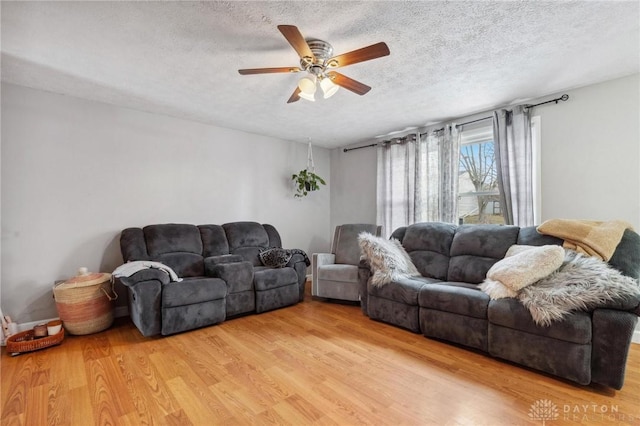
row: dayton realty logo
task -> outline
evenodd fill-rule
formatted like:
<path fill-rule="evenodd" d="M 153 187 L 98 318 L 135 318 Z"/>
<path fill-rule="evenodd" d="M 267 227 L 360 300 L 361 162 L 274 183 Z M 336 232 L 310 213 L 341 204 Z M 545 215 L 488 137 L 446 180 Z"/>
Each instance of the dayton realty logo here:
<path fill-rule="evenodd" d="M 557 420 L 559 416 L 559 411 L 557 406 L 552 401 L 545 399 L 541 400 L 538 400 L 530 407 L 528 415 L 532 421 L 542 421 L 542 425 L 544 426 L 546 421 Z"/>

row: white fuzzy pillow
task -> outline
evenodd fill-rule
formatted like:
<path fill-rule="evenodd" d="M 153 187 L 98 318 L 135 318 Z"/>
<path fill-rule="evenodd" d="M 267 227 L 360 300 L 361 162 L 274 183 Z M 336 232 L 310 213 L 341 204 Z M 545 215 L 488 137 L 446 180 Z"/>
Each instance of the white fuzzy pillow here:
<path fill-rule="evenodd" d="M 508 297 L 516 297 L 518 291 L 527 286 L 536 282 L 557 270 L 563 263 L 565 252 L 561 246 L 554 245 L 536 246 L 529 246 L 515 245 L 510 247 L 504 258 L 493 265 L 487 273 L 485 281 L 480 285 L 480 289 L 486 293 L 493 299 Z"/>
<path fill-rule="evenodd" d="M 377 237 L 370 233 L 363 232 L 358 235 L 358 241 L 361 248 L 362 258 L 368 260 L 373 272 L 371 280 L 371 284 L 379 287 L 398 279 L 421 275 L 412 262 L 408 254 L 401 244 L 397 239 L 392 239 L 388 240 L 381 237 Z"/>

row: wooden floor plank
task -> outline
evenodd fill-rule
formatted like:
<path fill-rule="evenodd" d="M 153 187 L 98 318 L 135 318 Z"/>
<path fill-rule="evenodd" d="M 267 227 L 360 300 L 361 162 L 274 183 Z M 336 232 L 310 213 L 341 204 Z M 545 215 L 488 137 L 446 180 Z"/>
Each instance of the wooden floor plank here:
<path fill-rule="evenodd" d="M 148 424 L 175 425 L 245 424 L 338 425 L 368 424 L 377 425 L 536 425 L 530 415 L 535 404 L 547 399 L 557 408 L 557 416 L 548 425 L 584 423 L 627 425 L 640 424 L 640 344 L 631 346 L 624 389 L 617 391 L 599 386 L 582 386 L 490 357 L 483 354 L 368 319 L 358 306 L 306 298 L 303 303 L 275 311 L 236 318 L 211 327 L 165 337 L 144 338 L 128 319 L 119 319 L 108 331 L 88 336 L 67 336 L 60 346 L 12 357 L 3 348 L 0 360 L 0 424 L 5 425 L 76 425 L 103 424 L 126 425 Z"/>

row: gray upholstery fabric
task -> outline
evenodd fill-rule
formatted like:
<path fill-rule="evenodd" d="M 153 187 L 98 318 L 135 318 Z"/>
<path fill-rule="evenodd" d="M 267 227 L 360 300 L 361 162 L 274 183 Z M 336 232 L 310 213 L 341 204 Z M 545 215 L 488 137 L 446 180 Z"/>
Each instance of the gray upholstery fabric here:
<path fill-rule="evenodd" d="M 214 266 L 211 271 L 211 276 L 220 278 L 227 283 L 228 294 L 242 292 L 254 289 L 253 284 L 254 272 L 253 267 L 250 262 L 242 261 L 243 262 L 225 263 L 219 264 Z"/>
<path fill-rule="evenodd" d="M 419 307 L 416 305 L 408 305 L 404 303 L 368 294 L 368 316 L 372 319 L 395 325 L 409 330 L 415 333 L 420 333 L 419 312 Z"/>
<path fill-rule="evenodd" d="M 255 291 L 252 289 L 250 290 L 227 294 L 226 299 L 226 318 L 227 318 L 255 311 L 256 307 L 255 301 L 256 303 Z"/>
<path fill-rule="evenodd" d="M 476 287 L 484 279 L 489 268 L 504 256 L 510 245 L 562 245 L 563 240 L 537 233 L 536 227 L 519 228 L 514 226 L 482 225 L 465 225 L 457 227 L 450 224 L 422 223 L 399 228 L 391 236 L 400 240 L 423 277 L 389 283 L 381 288 L 370 286 L 371 269 L 366 261 L 360 262 L 358 272 L 362 312 L 371 318 L 421 333 L 428 337 L 440 339 L 487 351 L 492 355 L 583 384 L 594 382 L 618 389 L 622 386 L 629 347 L 640 307 L 637 300 L 616 300 L 590 312 L 574 312 L 565 319 L 546 327 L 536 325 L 527 309 L 516 299 L 501 299 L 492 301 Z M 626 230 L 609 263 L 626 275 L 638 278 L 640 274 L 640 235 L 630 230 Z"/>
<path fill-rule="evenodd" d="M 536 226 L 522 227 L 518 235 L 517 244 L 522 245 L 532 245 L 536 246 L 549 245 L 563 245 L 563 240 L 549 235 L 541 234 L 537 232 Z"/>
<path fill-rule="evenodd" d="M 196 304 L 212 300 L 224 299 L 227 293 L 227 288 L 225 282 L 218 278 L 187 278 L 180 282 L 173 282 L 163 285 L 162 292 L 162 307 L 175 307 L 192 304 Z"/>
<path fill-rule="evenodd" d="M 120 239 L 120 243 L 123 259 L 125 263 L 132 260 L 149 260 L 150 258 L 148 254 L 143 230 L 140 228 L 127 228 L 122 231 Z"/>
<path fill-rule="evenodd" d="M 222 225 L 222 226 L 225 231 L 230 251 L 233 255 L 237 249 L 250 247 L 259 248 L 269 248 L 269 235 L 262 225 L 254 222 L 235 222 Z"/>
<path fill-rule="evenodd" d="M 414 264 L 422 276 L 443 280 L 447 280 L 447 273 L 449 266 L 449 254 L 451 245 L 456 229 L 454 225 L 439 223 L 420 223 L 411 225 L 405 230 L 402 245 L 409 254 Z"/>
<path fill-rule="evenodd" d="M 487 320 L 448 312 L 439 311 L 421 307 L 419 310 L 419 320 L 420 328 L 424 336 L 434 338 L 445 340 L 487 352 L 488 344 Z"/>
<path fill-rule="evenodd" d="M 640 235 L 629 229 L 627 229 L 623 234 L 623 236 L 614 253 L 608 263 L 612 266 L 617 269 L 625 275 L 632 277 L 640 281 L 640 262 L 637 261 L 640 257 Z"/>
<path fill-rule="evenodd" d="M 592 340 L 592 327 L 591 316 L 585 312 L 575 312 L 568 316 L 564 321 L 554 323 L 551 327 L 538 326 L 533 320 L 529 312 L 517 299 L 495 299 L 489 302 L 488 316 L 490 323 L 513 329 L 520 330 L 532 334 L 580 344 L 589 344 Z"/>
<path fill-rule="evenodd" d="M 479 283 L 483 281 L 487 272 L 495 262 L 503 258 L 510 246 L 516 243 L 518 235 L 519 228 L 514 226 L 474 225 L 463 225 L 457 228 L 455 235 L 451 244 L 449 268 L 446 280 L 474 283 Z"/>
<path fill-rule="evenodd" d="M 217 299 L 201 303 L 172 307 L 166 307 L 162 308 L 162 326 L 161 335 L 168 335 L 193 329 L 216 324 L 224 321 L 226 315 L 225 310 L 225 298 Z"/>
<path fill-rule="evenodd" d="M 423 277 L 417 277 L 413 278 L 405 278 L 398 281 L 394 281 L 381 287 L 370 285 L 368 287 L 368 294 L 391 300 L 398 301 L 406 305 L 418 306 L 418 296 L 421 290 L 425 285 L 437 282 L 437 280 Z"/>
<path fill-rule="evenodd" d="M 179 277 L 198 277 L 204 275 L 204 260 L 202 256 L 197 254 L 182 252 L 177 252 L 175 253 L 167 253 L 155 256 L 152 260 L 165 264 L 175 271 Z"/>
<path fill-rule="evenodd" d="M 255 308 L 257 314 L 291 305 L 297 303 L 299 295 L 298 291 L 298 287 L 296 283 L 272 289 L 266 290 L 256 290 L 256 297 Z"/>
<path fill-rule="evenodd" d="M 473 289 L 452 285 L 448 285 L 448 283 L 436 283 L 424 286 L 420 290 L 418 300 L 421 307 L 427 308 L 433 310 L 452 313 L 487 320 L 487 308 L 490 300 L 488 295 L 477 289 Z"/>
<path fill-rule="evenodd" d="M 203 256 L 206 258 L 214 256 L 219 256 L 229 254 L 229 246 L 224 229 L 219 225 L 201 225 L 198 226 L 201 236 L 203 247 Z"/>
<path fill-rule="evenodd" d="M 633 333 L 638 320 L 636 315 L 623 311 L 604 309 L 596 309 L 593 313 L 592 323 L 593 327 L 592 370 L 592 381 L 616 389 L 621 389 L 624 381 L 628 351 Z"/>
<path fill-rule="evenodd" d="M 193 225 L 183 224 L 162 224 L 160 225 L 150 225 L 143 228 L 147 249 L 149 256 L 154 257 L 167 253 L 184 252 L 202 255 L 203 248 L 199 228 Z"/>
<path fill-rule="evenodd" d="M 297 286 L 297 277 L 295 271 L 291 268 L 283 268 L 273 269 L 265 268 L 267 269 L 255 270 L 254 275 L 254 282 L 256 291 L 263 291 L 294 284 Z"/>
<path fill-rule="evenodd" d="M 360 257 L 360 249 L 358 241 L 358 235 L 362 232 L 367 232 L 378 236 L 380 227 L 373 224 L 345 224 L 336 227 L 332 245 L 332 251 L 335 255 L 335 263 L 340 264 L 358 265 Z"/>
<path fill-rule="evenodd" d="M 381 235 L 382 227 L 374 224 L 345 224 L 336 226 L 332 242 L 331 253 L 314 253 L 312 259 L 312 296 L 357 302 L 362 298 L 358 276 L 358 265 L 360 261 L 361 251 L 358 240 L 358 235 L 363 232 L 367 232 L 377 236 Z"/>
<path fill-rule="evenodd" d="M 231 316 L 252 312 L 261 312 L 293 304 L 303 300 L 306 274 L 305 255 L 298 253 L 293 255 L 287 267 L 271 271 L 264 268 L 256 286 L 254 282 L 254 264 L 257 271 L 262 269 L 257 255 L 260 249 L 281 246 L 280 236 L 274 227 L 253 222 L 239 222 L 222 225 L 202 225 L 170 224 L 150 225 L 144 228 L 130 228 L 123 230 L 120 240 L 121 250 L 125 261 L 150 260 L 161 262 L 172 268 L 184 281 L 171 283 L 167 274 L 156 269 L 147 269 L 139 272 L 130 277 L 123 277 L 117 281 L 128 289 L 130 314 L 134 323 L 143 335 L 170 334 L 217 323 Z"/>
<path fill-rule="evenodd" d="M 558 376 L 585 385 L 591 383 L 591 345 L 587 344 L 583 345 L 537 335 L 489 323 L 489 353 L 493 356 L 504 359 Z"/>
<path fill-rule="evenodd" d="M 330 264 L 328 265 L 323 265 L 318 271 L 318 278 L 321 280 L 326 280 L 340 282 L 354 282 L 354 283 L 358 281 L 358 267 L 354 265 L 340 264 Z"/>

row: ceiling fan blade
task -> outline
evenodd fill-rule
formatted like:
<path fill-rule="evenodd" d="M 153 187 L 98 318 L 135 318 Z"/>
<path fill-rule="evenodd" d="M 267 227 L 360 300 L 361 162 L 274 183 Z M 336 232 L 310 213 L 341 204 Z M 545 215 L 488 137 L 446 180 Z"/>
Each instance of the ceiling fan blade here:
<path fill-rule="evenodd" d="M 327 75 L 333 83 L 353 92 L 359 95 L 363 95 L 370 91 L 371 87 L 357 81 L 335 71 L 330 71 Z"/>
<path fill-rule="evenodd" d="M 331 58 L 328 62 L 330 66 L 341 67 L 361 62 L 370 60 L 389 55 L 390 53 L 388 46 L 383 42 L 382 42 L 346 53 Z M 338 65 L 333 65 L 335 60 Z"/>
<path fill-rule="evenodd" d="M 260 74 L 271 73 L 293 73 L 303 71 L 297 67 L 277 67 L 275 68 L 268 68 L 246 69 L 242 69 L 237 71 L 242 75 Z"/>
<path fill-rule="evenodd" d="M 297 101 L 300 100 L 299 93 L 301 92 L 299 88 L 297 86 L 295 90 L 287 102 L 288 103 L 292 103 Z"/>
<path fill-rule="evenodd" d="M 307 57 L 311 58 L 315 60 L 315 57 L 304 38 L 298 29 L 298 28 L 292 25 L 279 25 L 278 28 L 283 35 L 291 45 L 301 58 Z"/>

